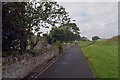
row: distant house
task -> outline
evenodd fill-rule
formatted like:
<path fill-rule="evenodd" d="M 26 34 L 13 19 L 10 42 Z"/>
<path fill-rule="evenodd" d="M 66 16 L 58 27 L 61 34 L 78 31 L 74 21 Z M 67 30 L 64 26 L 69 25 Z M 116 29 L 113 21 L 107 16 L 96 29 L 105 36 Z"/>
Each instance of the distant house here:
<path fill-rule="evenodd" d="M 82 37 L 81 40 L 84 41 L 91 41 L 86 37 Z"/>

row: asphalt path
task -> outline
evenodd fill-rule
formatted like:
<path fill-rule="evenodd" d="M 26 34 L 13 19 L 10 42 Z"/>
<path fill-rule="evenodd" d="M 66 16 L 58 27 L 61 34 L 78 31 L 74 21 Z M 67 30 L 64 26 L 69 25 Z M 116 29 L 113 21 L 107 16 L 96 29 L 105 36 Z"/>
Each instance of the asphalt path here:
<path fill-rule="evenodd" d="M 81 49 L 78 44 L 75 44 L 72 48 L 68 49 L 64 54 L 65 55 L 63 55 L 53 64 L 44 72 L 37 78 L 94 78 L 94 75 L 86 60 L 84 55 Z"/>

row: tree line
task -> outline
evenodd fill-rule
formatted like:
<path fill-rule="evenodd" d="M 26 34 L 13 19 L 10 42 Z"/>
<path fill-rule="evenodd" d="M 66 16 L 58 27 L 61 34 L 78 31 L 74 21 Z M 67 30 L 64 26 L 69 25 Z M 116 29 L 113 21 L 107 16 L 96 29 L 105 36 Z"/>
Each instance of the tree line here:
<path fill-rule="evenodd" d="M 51 30 L 49 35 L 47 37 L 48 43 L 51 44 L 55 43 L 56 41 L 60 41 L 61 43 L 64 42 L 71 42 L 76 40 L 80 40 L 81 38 L 79 34 L 75 34 L 71 31 L 65 28 L 52 28 L 52 30 Z"/>

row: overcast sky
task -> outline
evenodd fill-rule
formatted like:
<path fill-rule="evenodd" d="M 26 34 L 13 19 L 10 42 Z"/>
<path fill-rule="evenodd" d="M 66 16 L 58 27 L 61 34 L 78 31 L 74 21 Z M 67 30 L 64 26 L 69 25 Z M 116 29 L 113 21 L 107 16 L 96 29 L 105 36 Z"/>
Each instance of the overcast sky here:
<path fill-rule="evenodd" d="M 98 36 L 102 38 L 108 38 L 118 35 L 118 1 L 120 0 L 54 0 L 56 1 L 65 8 L 67 12 L 69 12 L 70 17 L 75 20 L 76 20 L 76 23 L 79 28 L 80 28 L 81 32 L 81 36 L 85 36 L 89 38 L 91 40 L 93 36 Z M 46 32 L 45 28 L 44 30 L 42 28 L 43 32 L 45 29 Z"/>
<path fill-rule="evenodd" d="M 60 5 L 64 6 L 67 12 L 69 12 L 71 18 L 76 20 L 76 22 L 81 31 L 81 36 L 85 36 L 89 38 L 90 40 L 93 36 L 97 36 L 96 35 L 101 37 L 102 38 L 108 38 L 114 36 L 118 34 L 118 3 L 116 2 L 59 2 Z"/>

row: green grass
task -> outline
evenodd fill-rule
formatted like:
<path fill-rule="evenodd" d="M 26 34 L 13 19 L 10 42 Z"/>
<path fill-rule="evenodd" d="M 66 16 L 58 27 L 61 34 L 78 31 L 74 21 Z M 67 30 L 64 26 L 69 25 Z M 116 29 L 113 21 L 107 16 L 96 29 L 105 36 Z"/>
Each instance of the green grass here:
<path fill-rule="evenodd" d="M 75 42 L 71 43 L 71 46 L 74 46 L 75 44 Z"/>
<path fill-rule="evenodd" d="M 86 57 L 87 60 L 90 65 L 90 66 L 92 69 L 96 78 L 118 78 L 118 43 L 113 41 L 114 42 L 104 41 L 97 41 L 97 42 L 90 46 L 83 48 L 82 49 L 83 52 Z"/>
<path fill-rule="evenodd" d="M 86 46 L 87 45 L 91 43 L 93 41 L 79 41 L 78 43 L 80 47 Z"/>

